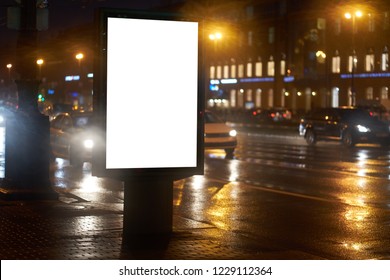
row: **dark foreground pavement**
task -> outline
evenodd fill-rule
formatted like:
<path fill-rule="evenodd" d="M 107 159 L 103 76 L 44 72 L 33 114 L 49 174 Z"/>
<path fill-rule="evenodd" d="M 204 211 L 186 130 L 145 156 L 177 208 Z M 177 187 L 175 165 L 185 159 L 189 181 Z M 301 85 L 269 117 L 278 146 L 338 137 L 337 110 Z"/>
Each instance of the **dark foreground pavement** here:
<path fill-rule="evenodd" d="M 195 260 L 205 259 L 214 260 L 227 259 L 231 260 L 250 259 L 265 259 L 270 260 L 293 259 L 320 259 L 320 257 L 311 255 L 296 251 L 290 251 L 271 244 L 266 240 L 252 240 L 238 233 L 221 230 L 211 225 L 186 219 L 175 214 L 173 216 L 173 231 L 167 243 L 161 244 L 157 247 L 149 246 L 135 250 L 122 250 L 122 227 L 123 215 L 122 211 L 109 209 L 105 206 L 86 201 L 73 203 L 67 198 L 68 194 L 60 194 L 59 200 L 51 201 L 8 201 L 0 200 L 0 259 L 41 259 L 71 260 L 90 259 L 100 260 L 113 259 L 138 259 Z M 153 238 L 149 238 L 150 244 L 155 243 Z"/>

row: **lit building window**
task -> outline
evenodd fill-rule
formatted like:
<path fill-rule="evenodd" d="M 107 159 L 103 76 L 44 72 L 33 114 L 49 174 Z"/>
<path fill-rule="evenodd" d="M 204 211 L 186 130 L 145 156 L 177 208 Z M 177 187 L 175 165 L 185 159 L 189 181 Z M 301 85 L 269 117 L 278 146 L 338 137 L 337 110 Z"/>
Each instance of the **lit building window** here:
<path fill-rule="evenodd" d="M 255 100 L 255 104 L 257 108 L 260 108 L 262 104 L 261 99 L 261 95 L 262 91 L 261 89 L 257 89 L 256 92 Z"/>
<path fill-rule="evenodd" d="M 236 91 L 237 90 L 233 89 L 230 92 L 230 102 L 232 108 L 233 106 L 233 108 L 237 106 Z"/>
<path fill-rule="evenodd" d="M 372 87 L 368 87 L 366 90 L 366 99 L 369 100 L 373 100 L 373 89 Z"/>
<path fill-rule="evenodd" d="M 281 60 L 280 63 L 280 75 L 285 75 L 286 71 L 286 62 L 285 60 Z"/>
<path fill-rule="evenodd" d="M 248 102 L 252 102 L 253 100 L 253 95 L 252 97 L 253 92 L 252 89 L 247 89 L 246 92 L 246 101 Z"/>
<path fill-rule="evenodd" d="M 246 73 L 247 77 L 252 77 L 252 62 L 248 62 L 247 65 L 246 71 L 247 69 Z"/>
<path fill-rule="evenodd" d="M 219 64 L 217 67 L 217 71 L 216 75 L 217 79 L 221 79 L 222 77 L 222 68 Z"/>
<path fill-rule="evenodd" d="M 340 56 L 335 56 L 333 57 L 332 58 L 332 73 L 340 73 Z"/>
<path fill-rule="evenodd" d="M 368 72 L 373 72 L 374 70 L 374 54 L 371 53 L 366 55 L 365 64 L 365 71 Z"/>
<path fill-rule="evenodd" d="M 210 79 L 215 79 L 215 66 L 210 66 Z"/>
<path fill-rule="evenodd" d="M 388 94 L 389 90 L 388 87 L 382 87 L 381 90 L 381 100 L 387 100 L 388 98 Z"/>
<path fill-rule="evenodd" d="M 243 64 L 239 64 L 238 67 L 238 76 L 239 78 L 243 78 L 244 76 L 244 66 Z"/>
<path fill-rule="evenodd" d="M 234 64 L 232 64 L 230 68 L 231 71 L 230 72 L 231 78 L 236 78 L 236 65 Z"/>
<path fill-rule="evenodd" d="M 389 56 L 387 47 L 386 46 L 382 54 L 381 59 L 381 70 L 384 71 L 388 71 L 389 67 Z"/>
<path fill-rule="evenodd" d="M 262 63 L 263 62 L 260 61 L 256 62 L 255 67 L 255 76 L 260 77 L 262 76 Z"/>
<path fill-rule="evenodd" d="M 273 58 L 271 55 L 270 59 L 267 64 L 267 75 L 270 76 L 274 76 L 275 74 L 275 61 L 274 63 Z"/>
<path fill-rule="evenodd" d="M 225 79 L 229 78 L 229 65 L 224 65 L 223 70 L 223 78 Z"/>
<path fill-rule="evenodd" d="M 350 73 L 355 72 L 357 67 L 357 56 L 355 55 L 351 55 L 349 56 L 348 57 L 348 67 L 347 71 Z"/>

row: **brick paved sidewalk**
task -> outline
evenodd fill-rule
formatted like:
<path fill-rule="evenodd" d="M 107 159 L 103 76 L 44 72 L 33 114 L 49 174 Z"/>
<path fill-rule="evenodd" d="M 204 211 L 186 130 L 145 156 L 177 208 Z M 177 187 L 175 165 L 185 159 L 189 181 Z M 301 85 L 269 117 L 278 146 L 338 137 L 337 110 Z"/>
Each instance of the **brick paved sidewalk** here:
<path fill-rule="evenodd" d="M 60 201 L 31 201 L 27 202 L 15 201 L 0 201 L 0 259 L 38 259 L 45 260 L 50 259 L 65 260 L 96 259 L 100 260 L 117 259 L 210 259 L 214 260 L 223 259 L 319 259 L 315 257 L 299 252 L 286 251 L 278 248 L 259 245 L 259 241 L 255 241 L 238 234 L 221 230 L 213 226 L 174 215 L 173 219 L 174 229 L 166 248 L 158 249 L 145 248 L 135 251 L 122 250 L 122 212 L 104 208 L 89 202 L 67 203 Z M 269 244 L 265 240 L 262 244 Z"/>

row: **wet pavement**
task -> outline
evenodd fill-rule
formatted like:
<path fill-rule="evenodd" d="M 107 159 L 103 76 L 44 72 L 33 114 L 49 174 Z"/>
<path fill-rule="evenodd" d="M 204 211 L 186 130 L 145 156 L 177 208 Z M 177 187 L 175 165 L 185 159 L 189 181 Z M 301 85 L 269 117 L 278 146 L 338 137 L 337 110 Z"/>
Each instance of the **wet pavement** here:
<path fill-rule="evenodd" d="M 168 241 L 160 246 L 148 246 L 134 250 L 122 249 L 122 227 L 123 215 L 121 211 L 116 211 L 95 203 L 85 201 L 68 203 L 70 198 L 65 194 L 60 194 L 59 200 L 51 201 L 10 201 L 0 200 L 0 259 L 39 259 L 43 260 L 52 259 L 62 260 L 115 259 L 166 259 L 170 260 L 179 259 L 187 260 L 194 259 L 210 259 L 214 260 L 223 259 L 237 260 L 245 259 L 320 259 L 319 257 L 296 251 L 288 251 L 269 245 L 268 241 L 256 242 L 239 234 L 219 229 L 212 225 L 187 219 L 176 214 L 173 215 L 173 232 Z M 154 237 L 145 237 L 146 242 L 154 243 Z"/>

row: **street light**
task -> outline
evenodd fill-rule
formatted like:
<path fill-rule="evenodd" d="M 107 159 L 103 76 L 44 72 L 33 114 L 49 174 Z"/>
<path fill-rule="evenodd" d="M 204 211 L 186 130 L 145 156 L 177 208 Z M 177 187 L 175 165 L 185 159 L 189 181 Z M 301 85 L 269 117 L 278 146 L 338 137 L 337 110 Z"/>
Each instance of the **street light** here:
<path fill-rule="evenodd" d="M 209 34 L 209 39 L 212 40 L 220 40 L 222 38 L 222 34 L 220 32 L 216 32 L 216 33 Z"/>
<path fill-rule="evenodd" d="M 9 82 L 11 81 L 11 72 L 12 64 L 8 63 L 10 64 L 7 64 L 6 66 L 8 70 Z"/>
<path fill-rule="evenodd" d="M 39 78 L 41 78 L 41 69 L 44 62 L 45 61 L 41 58 L 40 58 L 36 60 L 37 66 L 38 64 L 39 72 Z"/>
<path fill-rule="evenodd" d="M 345 18 L 352 21 L 352 59 L 351 64 L 352 62 L 351 69 L 351 94 L 352 104 L 350 105 L 355 106 L 356 104 L 356 93 L 355 89 L 354 80 L 355 66 L 357 62 L 357 60 L 355 52 L 355 38 L 356 28 L 356 18 L 359 18 L 363 16 L 363 14 L 360 10 L 356 10 L 354 13 L 348 12 L 344 14 Z"/>
<path fill-rule="evenodd" d="M 80 68 L 81 65 L 81 61 L 84 57 L 84 54 L 82 53 L 77 53 L 75 56 L 75 57 L 78 61 L 79 65 Z"/>

